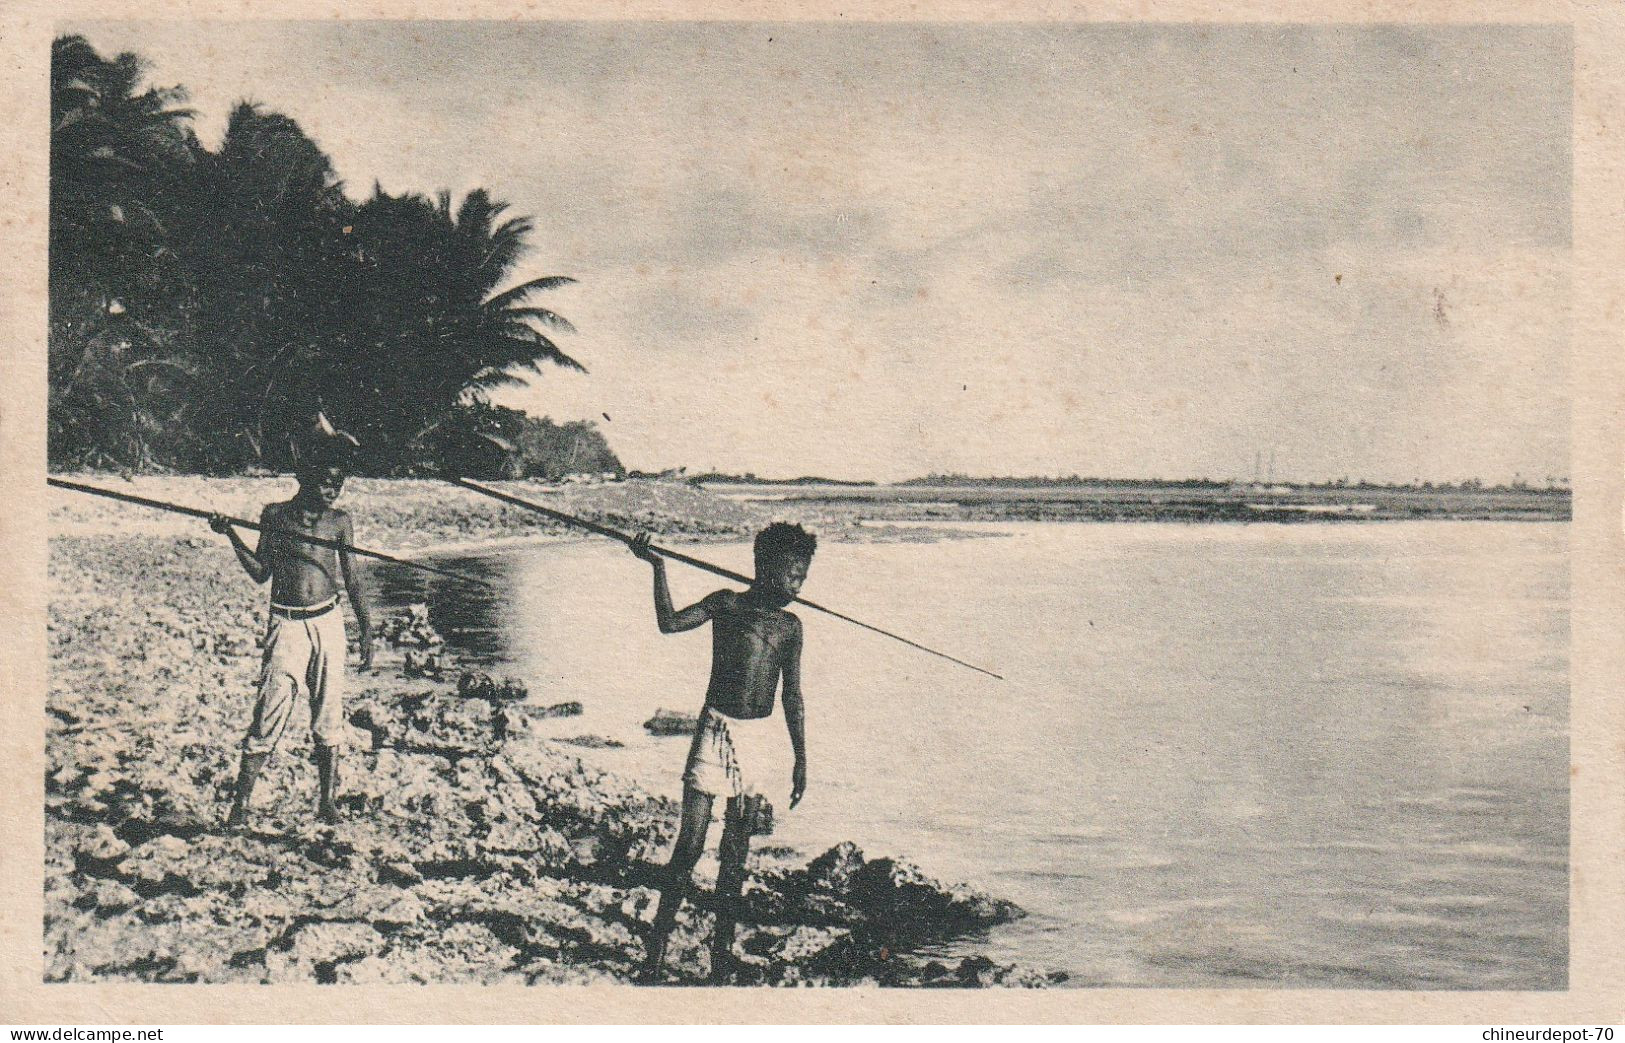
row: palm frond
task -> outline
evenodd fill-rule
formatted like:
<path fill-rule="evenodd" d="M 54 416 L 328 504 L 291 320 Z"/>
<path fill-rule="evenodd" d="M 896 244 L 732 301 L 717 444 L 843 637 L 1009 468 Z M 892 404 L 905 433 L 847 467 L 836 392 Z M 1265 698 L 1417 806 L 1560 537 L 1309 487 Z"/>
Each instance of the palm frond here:
<path fill-rule="evenodd" d="M 481 390 L 487 391 L 500 389 L 526 387 L 529 383 L 522 378 L 511 373 L 507 369 L 491 367 L 471 377 L 463 391 Z"/>
<path fill-rule="evenodd" d="M 498 338 L 497 343 L 507 345 L 512 365 L 529 360 L 545 360 L 554 364 L 583 373 L 587 372 L 586 368 L 576 360 L 562 351 L 546 336 L 529 327 L 521 327 L 522 332 L 511 334 Z"/>
<path fill-rule="evenodd" d="M 547 309 L 536 307 L 506 308 L 499 313 L 501 322 L 517 322 L 528 319 L 539 321 L 550 328 L 561 332 L 574 333 L 579 332 L 568 319 Z"/>
<path fill-rule="evenodd" d="M 498 310 L 527 299 L 533 293 L 554 289 L 577 282 L 574 278 L 563 276 L 548 276 L 527 281 L 497 295 L 486 301 L 484 307 L 489 310 Z"/>

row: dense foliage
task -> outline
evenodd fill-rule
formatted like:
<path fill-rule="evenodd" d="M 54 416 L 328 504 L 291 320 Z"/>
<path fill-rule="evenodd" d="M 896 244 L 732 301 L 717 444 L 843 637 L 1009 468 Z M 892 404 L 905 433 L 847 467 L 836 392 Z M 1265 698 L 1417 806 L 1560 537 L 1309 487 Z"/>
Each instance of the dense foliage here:
<path fill-rule="evenodd" d="M 132 53 L 104 59 L 81 37 L 67 36 L 52 45 L 51 116 L 49 449 L 52 466 L 221 472 L 286 465 L 289 439 L 319 411 L 361 440 L 363 468 L 385 473 L 412 467 L 431 455 L 439 427 L 490 421 L 485 394 L 549 363 L 580 368 L 551 338 L 571 324 L 533 299 L 572 280 L 555 276 L 506 285 L 533 225 L 480 189 L 455 204 L 449 195 L 387 194 L 379 186 L 361 203 L 348 198 L 329 159 L 290 118 L 244 101 L 233 110 L 218 150 L 200 145 L 181 89 L 144 86 L 142 63 Z"/>
<path fill-rule="evenodd" d="M 426 440 L 429 453 L 441 467 L 469 477 L 498 478 L 542 478 L 554 481 L 573 474 L 626 476 L 624 468 L 594 424 L 584 421 L 557 423 L 546 417 L 539 419 L 517 410 L 476 401 L 457 411 Z"/>

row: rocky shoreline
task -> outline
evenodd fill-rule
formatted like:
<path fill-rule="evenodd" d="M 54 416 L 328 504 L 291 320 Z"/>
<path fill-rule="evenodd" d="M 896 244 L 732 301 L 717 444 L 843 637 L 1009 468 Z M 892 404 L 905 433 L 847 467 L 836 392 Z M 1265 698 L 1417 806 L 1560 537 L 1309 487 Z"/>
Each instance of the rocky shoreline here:
<path fill-rule="evenodd" d="M 308 736 L 296 721 L 262 776 L 248 832 L 220 832 L 257 669 L 263 593 L 240 575 L 223 543 L 196 525 L 91 501 L 54 506 L 50 582 L 44 946 L 46 981 L 549 983 L 628 982 L 641 964 L 643 927 L 652 919 L 658 874 L 676 830 L 677 807 L 585 763 L 533 727 L 549 711 L 453 678 L 406 677 L 404 653 L 381 653 L 378 674 L 356 677 L 352 658 L 347 710 L 356 737 L 342 764 L 340 825 L 319 827 Z M 1015 906 L 965 887 L 940 884 L 899 860 L 869 859 L 846 843 L 814 857 L 766 845 L 753 857 L 739 939 L 742 984 L 1038 987 L 1062 977 L 972 956 L 944 962 L 922 954 L 937 942 L 967 938 L 1021 915 Z M 459 513 L 451 496 L 391 499 L 385 512 L 363 482 L 345 495 L 375 546 L 399 549 L 512 524 L 495 511 Z M 750 508 L 729 505 L 701 520 L 703 492 L 678 487 L 622 506 L 632 522 L 665 533 L 737 535 L 760 523 Z M 710 864 L 705 864 L 672 938 L 669 981 L 701 985 L 709 979 Z M 199 500 L 240 514 L 281 491 L 261 480 L 150 479 L 172 487 L 143 495 Z"/>

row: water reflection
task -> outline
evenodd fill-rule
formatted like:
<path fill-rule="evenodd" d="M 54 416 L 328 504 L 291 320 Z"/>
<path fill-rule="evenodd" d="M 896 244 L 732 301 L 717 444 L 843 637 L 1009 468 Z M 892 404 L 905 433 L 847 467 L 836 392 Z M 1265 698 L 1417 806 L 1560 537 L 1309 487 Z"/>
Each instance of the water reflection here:
<path fill-rule="evenodd" d="M 511 555 L 481 555 L 435 559 L 445 567 L 477 576 L 491 584 L 489 588 L 453 578 L 387 564 L 374 566 L 369 577 L 372 596 L 388 616 L 413 603 L 427 603 L 432 623 L 461 661 L 476 666 L 492 667 L 514 660 L 512 628 L 503 621 L 512 618 L 520 562 Z"/>

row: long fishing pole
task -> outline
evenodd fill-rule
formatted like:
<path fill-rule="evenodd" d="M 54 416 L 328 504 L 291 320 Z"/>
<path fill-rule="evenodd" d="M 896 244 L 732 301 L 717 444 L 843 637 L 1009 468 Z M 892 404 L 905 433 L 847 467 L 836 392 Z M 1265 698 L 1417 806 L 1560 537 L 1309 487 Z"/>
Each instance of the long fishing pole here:
<path fill-rule="evenodd" d="M 490 587 L 490 582 L 480 577 L 411 560 L 401 558 L 338 541 L 277 528 L 270 531 L 311 545 L 340 550 L 426 572 Z M 73 491 L 212 521 L 217 515 L 209 511 L 52 477 L 47 477 L 48 485 Z M 230 524 L 250 530 L 268 531 L 256 522 L 230 516 L 218 515 Z"/>
<path fill-rule="evenodd" d="M 631 546 L 634 538 L 626 533 L 501 491 L 460 477 L 444 476 L 449 483 L 477 492 L 492 498 L 616 540 Z M 954 657 L 882 628 L 860 620 L 797 595 L 793 601 L 809 608 L 898 641 L 914 648 L 999 680 L 1004 680 L 1001 675 Z M 733 581 L 749 585 L 753 582 L 752 578 L 692 556 L 650 543 L 648 549 L 663 556 Z"/>

